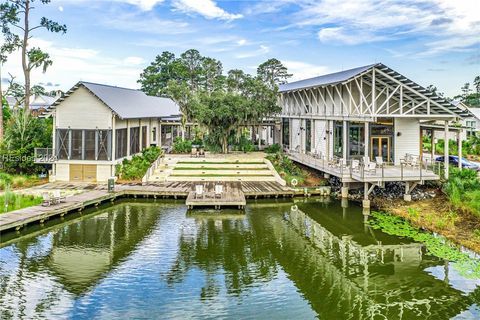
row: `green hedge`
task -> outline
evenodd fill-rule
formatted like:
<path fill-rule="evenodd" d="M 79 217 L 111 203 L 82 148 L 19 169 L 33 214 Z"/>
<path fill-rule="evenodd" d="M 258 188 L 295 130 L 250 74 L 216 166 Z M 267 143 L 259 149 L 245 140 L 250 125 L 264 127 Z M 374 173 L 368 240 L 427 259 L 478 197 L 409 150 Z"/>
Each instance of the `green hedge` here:
<path fill-rule="evenodd" d="M 143 150 L 141 155 L 134 155 L 130 160 L 124 159 L 121 164 L 116 165 L 116 174 L 120 179 L 125 180 L 137 180 L 142 178 L 145 174 L 148 169 L 151 165 L 162 153 L 161 149 L 157 147 L 150 147 Z"/>

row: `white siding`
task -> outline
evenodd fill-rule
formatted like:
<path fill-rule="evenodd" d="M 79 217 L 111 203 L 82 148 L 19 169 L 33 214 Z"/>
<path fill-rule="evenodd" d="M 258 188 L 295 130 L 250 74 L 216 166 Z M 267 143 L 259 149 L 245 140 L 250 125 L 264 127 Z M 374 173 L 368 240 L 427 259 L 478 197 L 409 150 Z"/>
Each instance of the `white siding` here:
<path fill-rule="evenodd" d="M 327 142 L 326 138 L 327 134 L 326 135 L 327 125 L 327 121 L 323 120 L 315 120 L 314 123 L 315 141 L 313 142 L 314 150 L 317 154 L 322 154 L 320 155 L 326 156 L 327 152 Z"/>
<path fill-rule="evenodd" d="M 394 144 L 395 148 L 394 152 L 395 154 L 395 164 L 398 165 L 400 164 L 400 159 L 404 157 L 406 153 L 416 155 L 420 155 L 420 124 L 418 119 L 406 118 L 395 118 L 395 134 L 394 138 L 395 142 Z M 397 134 L 400 133 L 400 136 Z"/>
<path fill-rule="evenodd" d="M 112 167 L 111 165 L 97 165 L 97 182 L 107 182 L 107 180 L 111 177 L 113 172 Z"/>
<path fill-rule="evenodd" d="M 58 181 L 69 181 L 70 178 L 69 173 L 69 164 L 67 163 L 57 163 L 56 165 L 56 169 L 55 180 Z"/>
<path fill-rule="evenodd" d="M 296 147 L 301 145 L 300 126 L 300 120 L 298 119 L 292 119 L 291 124 L 290 132 L 291 136 L 291 142 L 290 149 L 295 150 L 297 149 L 298 148 Z"/>
<path fill-rule="evenodd" d="M 110 109 L 83 87 L 80 87 L 57 106 L 56 113 L 56 127 L 60 128 L 85 129 L 93 129 L 97 128 L 102 129 L 107 129 L 112 127 L 112 113 Z"/>

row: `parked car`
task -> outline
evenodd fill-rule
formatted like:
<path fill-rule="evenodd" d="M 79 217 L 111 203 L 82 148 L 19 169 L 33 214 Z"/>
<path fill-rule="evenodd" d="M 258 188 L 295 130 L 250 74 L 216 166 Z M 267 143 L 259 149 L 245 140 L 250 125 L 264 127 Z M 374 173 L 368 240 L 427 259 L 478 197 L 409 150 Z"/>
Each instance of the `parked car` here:
<path fill-rule="evenodd" d="M 479 165 L 468 160 L 462 157 L 460 160 L 462 164 L 462 167 L 480 172 L 480 165 Z M 457 156 L 450 155 L 449 158 L 449 163 L 452 165 L 458 166 L 459 162 L 459 157 Z M 441 157 L 437 157 L 436 160 L 438 162 L 444 162 L 444 156 L 439 156 Z"/>

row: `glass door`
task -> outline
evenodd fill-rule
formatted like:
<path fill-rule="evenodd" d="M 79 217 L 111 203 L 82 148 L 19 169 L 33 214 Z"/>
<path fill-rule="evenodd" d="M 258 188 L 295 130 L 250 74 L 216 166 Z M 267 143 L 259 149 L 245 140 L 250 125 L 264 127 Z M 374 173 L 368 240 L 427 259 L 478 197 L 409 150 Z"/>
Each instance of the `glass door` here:
<path fill-rule="evenodd" d="M 370 157 L 372 161 L 374 161 L 376 157 L 381 156 L 384 162 L 389 162 L 391 161 L 390 156 L 391 155 L 390 148 L 391 142 L 390 144 L 391 138 L 389 137 L 372 137 L 371 140 L 371 152 Z"/>

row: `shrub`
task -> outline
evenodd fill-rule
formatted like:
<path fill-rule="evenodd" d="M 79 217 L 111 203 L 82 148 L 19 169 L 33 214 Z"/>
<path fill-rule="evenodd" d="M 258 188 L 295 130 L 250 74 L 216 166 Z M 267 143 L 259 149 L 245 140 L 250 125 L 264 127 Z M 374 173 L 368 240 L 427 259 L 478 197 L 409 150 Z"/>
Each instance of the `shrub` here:
<path fill-rule="evenodd" d="M 276 143 L 277 144 L 273 144 L 265 148 L 265 152 L 268 153 L 277 153 L 281 151 L 281 147 L 280 145 Z"/>
<path fill-rule="evenodd" d="M 180 137 L 177 137 L 174 142 L 173 147 L 173 152 L 176 153 L 190 153 L 192 149 L 192 141 L 190 140 L 184 140 Z"/>
<path fill-rule="evenodd" d="M 151 147 L 142 151 L 142 155 L 137 155 L 133 156 L 130 160 L 124 159 L 121 164 L 116 165 L 116 175 L 120 178 L 126 180 L 134 180 L 141 179 L 145 174 L 148 169 L 151 165 L 161 154 L 161 150 L 157 147 Z"/>
<path fill-rule="evenodd" d="M 461 170 L 457 168 L 451 168 L 449 179 L 443 188 L 444 191 L 447 195 L 450 201 L 455 207 L 466 210 L 480 216 L 480 182 L 475 171 L 471 170 Z"/>

